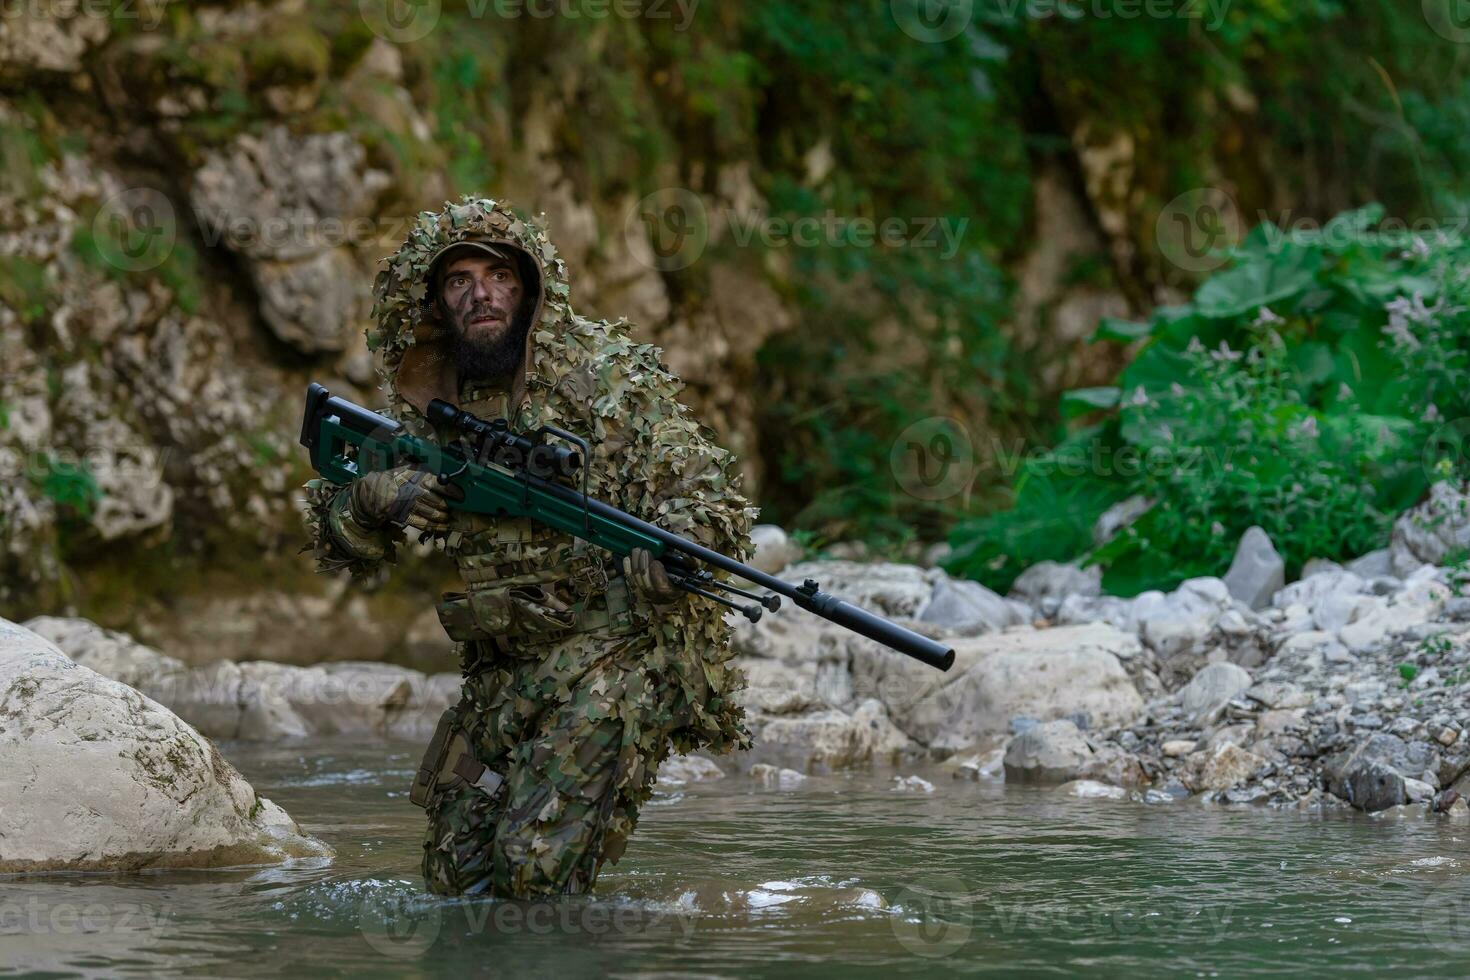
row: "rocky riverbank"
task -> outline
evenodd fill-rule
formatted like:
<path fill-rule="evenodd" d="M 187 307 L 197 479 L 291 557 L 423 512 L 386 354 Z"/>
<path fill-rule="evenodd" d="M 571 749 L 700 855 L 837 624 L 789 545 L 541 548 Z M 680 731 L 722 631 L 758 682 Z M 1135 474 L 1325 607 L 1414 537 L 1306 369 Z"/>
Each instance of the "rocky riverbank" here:
<path fill-rule="evenodd" d="M 1248 532 L 1226 577 L 1187 580 L 1172 592 L 1146 592 L 1130 599 L 1101 595 L 1097 571 L 1047 563 L 1027 571 L 1007 598 L 934 569 L 835 562 L 787 568 L 786 578 L 817 577 L 824 586 L 922 630 L 949 636 L 958 650 L 955 669 L 941 676 L 804 618 L 779 616 L 742 630 L 738 642 L 751 678 L 752 723 L 765 750 L 784 748 L 815 767 L 909 752 L 945 757 L 958 777 L 1065 783 L 1081 795 L 1128 796 L 1155 804 L 1197 797 L 1216 802 L 1323 807 L 1350 806 L 1374 812 L 1405 806 L 1470 816 L 1470 607 L 1464 571 L 1449 562 L 1470 543 L 1470 501 L 1462 489 L 1440 483 L 1426 503 L 1399 518 L 1389 546 L 1346 565 L 1309 562 L 1300 581 L 1285 583 L 1284 564 L 1263 532 Z"/>
<path fill-rule="evenodd" d="M 1470 497 L 1441 484 L 1428 502 L 1399 519 L 1390 546 L 1344 566 L 1314 561 L 1300 580 L 1286 584 L 1282 560 L 1259 530 L 1243 536 L 1235 564 L 1224 578 L 1193 578 L 1173 590 L 1123 598 L 1101 594 L 1097 571 L 1048 562 L 1031 568 L 1007 597 L 933 567 L 829 559 L 806 561 L 777 528 L 760 529 L 757 563 L 792 580 L 816 577 L 824 588 L 956 647 L 956 666 L 943 675 L 793 609 L 737 625 L 736 652 L 750 683 L 744 695 L 756 749 L 735 759 L 672 759 L 664 776 L 669 783 L 711 778 L 739 769 L 776 788 L 798 784 L 803 774 L 855 766 L 941 760 L 958 778 L 1065 784 L 1072 793 L 1163 803 L 1196 797 L 1213 802 L 1309 807 L 1351 806 L 1375 812 L 1403 806 L 1470 815 L 1470 599 L 1461 595 L 1465 574 L 1449 561 L 1470 539 Z M 42 618 L 26 623 L 77 661 L 145 693 L 212 738 L 261 739 L 347 733 L 423 738 L 458 695 L 459 677 L 376 663 L 345 662 L 299 667 L 262 661 L 222 662 L 192 667 L 83 620 Z"/>

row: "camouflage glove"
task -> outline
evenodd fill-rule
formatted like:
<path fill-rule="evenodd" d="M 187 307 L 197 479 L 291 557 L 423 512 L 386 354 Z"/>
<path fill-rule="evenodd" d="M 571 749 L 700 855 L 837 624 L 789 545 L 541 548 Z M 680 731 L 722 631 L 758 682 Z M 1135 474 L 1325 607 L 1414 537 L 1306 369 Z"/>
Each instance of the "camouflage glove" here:
<path fill-rule="evenodd" d="M 353 518 L 365 528 L 376 528 L 390 523 L 400 525 L 407 524 L 424 531 L 449 531 L 449 499 L 462 499 L 462 490 L 442 483 L 432 473 L 409 466 L 401 467 L 370 474 L 354 482 L 350 489 L 350 508 Z"/>
<path fill-rule="evenodd" d="M 671 582 L 662 563 L 654 558 L 648 549 L 635 548 L 623 562 L 624 574 L 635 590 L 657 607 L 666 607 L 678 600 L 685 593 Z"/>

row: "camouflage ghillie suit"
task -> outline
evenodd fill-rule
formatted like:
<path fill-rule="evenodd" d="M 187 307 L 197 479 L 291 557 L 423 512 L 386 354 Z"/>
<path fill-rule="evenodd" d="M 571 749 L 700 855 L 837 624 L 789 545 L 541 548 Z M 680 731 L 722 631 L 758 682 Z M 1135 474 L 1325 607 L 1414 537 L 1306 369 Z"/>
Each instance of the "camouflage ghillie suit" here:
<path fill-rule="evenodd" d="M 487 892 L 515 897 L 587 891 L 604 862 L 620 857 L 668 752 L 749 746 L 742 711 L 733 697 L 743 678 L 728 664 L 730 631 L 717 604 L 685 594 L 670 606 L 654 607 L 629 586 L 614 558 L 561 532 L 518 519 L 497 519 L 455 511 L 443 544 L 463 579 L 463 591 L 445 594 L 438 611 L 462 658 L 463 695 L 435 739 L 442 761 L 430 782 L 423 868 L 430 890 L 446 894 Z M 748 532 L 755 513 L 740 492 L 730 456 L 675 397 L 683 385 L 660 362 L 658 348 L 630 340 L 625 323 L 585 320 L 570 309 L 566 267 L 542 231 L 495 201 L 466 199 L 440 213 L 425 213 L 375 282 L 375 329 L 368 333 L 388 398 L 388 413 L 416 433 L 450 440 L 424 418 L 428 400 L 439 396 L 485 418 L 507 417 L 520 432 L 548 423 L 576 432 L 593 446 L 589 491 L 591 495 L 742 560 L 750 551 Z M 522 370 L 507 393 L 461 383 L 425 282 L 431 261 L 449 242 L 482 241 L 518 248 L 532 311 Z M 317 480 L 306 486 L 319 567 L 370 575 L 392 559 L 402 530 L 364 528 L 353 519 L 346 490 Z"/>

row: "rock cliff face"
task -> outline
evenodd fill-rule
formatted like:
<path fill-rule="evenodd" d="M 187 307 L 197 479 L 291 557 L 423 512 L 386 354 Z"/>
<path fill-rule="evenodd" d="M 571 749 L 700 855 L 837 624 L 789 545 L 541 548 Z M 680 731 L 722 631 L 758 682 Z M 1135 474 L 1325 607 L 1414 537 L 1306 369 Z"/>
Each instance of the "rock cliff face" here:
<path fill-rule="evenodd" d="M 367 656 L 413 655 L 419 599 L 435 585 L 432 571 L 410 574 L 413 602 L 376 602 L 367 612 L 306 574 L 294 497 L 305 474 L 294 442 L 300 393 L 309 378 L 371 404 L 374 380 L 362 339 L 371 276 L 417 212 L 467 191 L 493 194 L 544 217 L 572 272 L 579 311 L 630 319 L 690 385 L 686 396 L 742 460 L 749 486 L 759 491 L 762 471 L 757 354 L 770 338 L 802 322 L 807 275 L 789 250 L 731 245 L 738 223 L 770 212 L 765 156 L 785 158 L 806 192 L 824 195 L 842 177 L 828 133 L 800 131 L 805 147 L 753 124 L 754 109 L 725 91 L 713 109 L 696 95 L 722 83 L 670 74 L 654 24 L 588 23 L 574 46 L 559 41 L 570 26 L 523 18 L 493 25 L 504 43 L 459 44 L 447 4 L 433 33 L 410 36 L 351 5 L 285 0 L 184 5 L 142 0 L 117 17 L 86 3 L 31 4 L 0 19 L 0 465 L 0 615 L 77 611 L 131 630 L 185 658 L 320 660 L 333 637 L 317 627 L 324 604 Z M 1037 185 L 1035 208 L 1045 232 L 1022 262 L 1016 330 L 1029 336 L 1023 347 L 1062 362 L 1098 314 L 1128 312 L 1116 289 L 1068 286 L 1075 262 L 1106 252 L 1076 183 L 1057 171 Z M 1045 377 L 1053 388 L 1104 378 L 1117 364 L 1095 355 Z M 283 649 L 263 649 L 257 627 L 269 610 L 300 626 Z M 696 263 L 686 266 L 681 218 L 690 207 L 704 214 Z M 689 188 L 671 210 L 644 207 L 652 188 Z M 911 318 L 892 318 L 874 336 L 910 340 Z M 704 26 L 738 49 L 739 17 Z M 769 153 L 730 132 L 773 139 Z M 871 295 L 857 280 L 841 289 Z"/>
<path fill-rule="evenodd" d="M 575 95 L 546 80 L 525 83 L 522 119 L 503 123 L 517 135 L 489 154 L 454 146 L 424 95 L 422 69 L 352 12 L 332 47 L 317 10 L 286 1 L 175 9 L 144 2 L 132 17 L 108 19 L 66 2 L 30 8 L 0 23 L 0 364 L 0 615 L 74 610 L 132 630 L 190 660 L 267 658 L 315 663 L 349 634 L 361 657 L 414 656 L 416 619 L 438 583 L 433 570 L 408 571 L 407 603 L 387 598 L 368 607 L 311 573 L 303 556 L 297 489 L 307 476 L 295 439 L 304 385 L 314 379 L 368 405 L 380 403 L 363 337 L 375 264 L 399 243 L 413 215 L 467 189 L 507 197 L 529 213 L 543 212 L 573 271 L 579 311 L 632 318 L 638 338 L 662 343 L 702 415 L 753 469 L 758 457 L 750 420 L 755 350 L 793 317 L 766 274 L 749 263 L 710 261 L 699 297 L 678 300 L 633 212 L 637 193 L 604 194 L 572 179 L 565 161 Z M 746 167 L 721 169 L 706 200 L 749 206 L 760 203 Z M 472 161 L 479 169 L 455 179 L 455 167 Z"/>

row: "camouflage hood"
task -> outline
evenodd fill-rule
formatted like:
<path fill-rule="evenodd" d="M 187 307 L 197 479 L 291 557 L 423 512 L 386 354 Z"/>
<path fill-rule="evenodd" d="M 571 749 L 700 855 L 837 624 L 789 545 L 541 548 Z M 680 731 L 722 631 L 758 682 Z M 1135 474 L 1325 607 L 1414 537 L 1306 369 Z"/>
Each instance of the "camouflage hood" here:
<path fill-rule="evenodd" d="M 555 336 L 572 317 L 566 266 L 540 226 L 517 216 L 502 202 L 467 197 L 439 212 L 421 212 L 402 247 L 386 260 L 374 283 L 374 328 L 368 332 L 368 347 L 377 354 L 378 371 L 389 399 L 390 411 L 400 419 L 422 414 L 433 397 L 458 402 L 458 372 L 453 358 L 454 338 L 433 304 L 429 274 L 435 258 L 451 245 L 474 240 L 513 249 L 522 255 L 526 266 L 536 271 L 536 282 L 525 283 L 530 320 L 521 370 L 512 389 L 512 404 L 519 403 L 536 368 L 531 345 L 538 331 L 548 329 Z"/>

